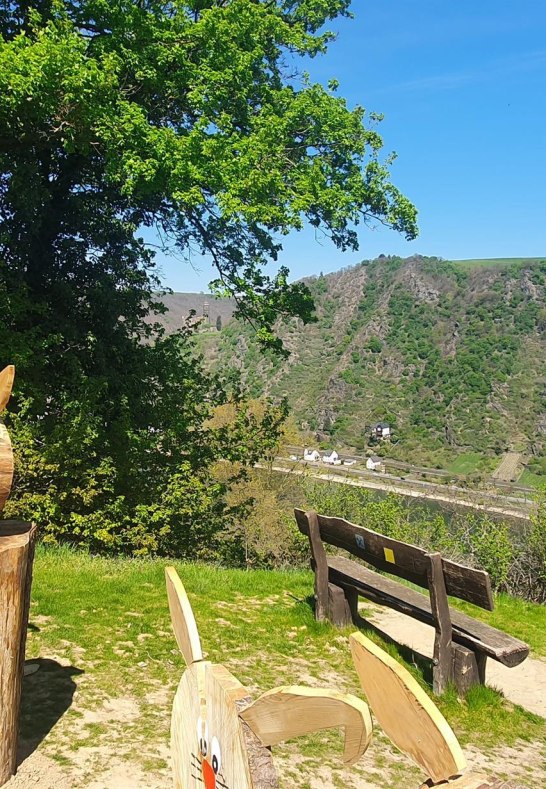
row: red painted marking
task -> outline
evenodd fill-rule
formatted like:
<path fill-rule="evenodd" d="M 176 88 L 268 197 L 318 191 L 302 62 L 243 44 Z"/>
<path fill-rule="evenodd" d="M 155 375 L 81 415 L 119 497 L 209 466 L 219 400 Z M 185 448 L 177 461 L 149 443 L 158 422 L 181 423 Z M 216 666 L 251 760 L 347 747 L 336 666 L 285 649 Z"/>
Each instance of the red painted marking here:
<path fill-rule="evenodd" d="M 205 789 L 216 789 L 216 777 L 212 767 L 207 760 L 203 757 L 201 766 L 205 787 Z"/>

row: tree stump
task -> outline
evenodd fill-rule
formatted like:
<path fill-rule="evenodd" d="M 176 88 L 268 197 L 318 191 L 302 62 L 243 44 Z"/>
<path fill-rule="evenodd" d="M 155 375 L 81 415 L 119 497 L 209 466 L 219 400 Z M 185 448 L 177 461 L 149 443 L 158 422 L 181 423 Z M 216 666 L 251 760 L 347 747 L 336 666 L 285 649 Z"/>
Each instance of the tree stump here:
<path fill-rule="evenodd" d="M 36 525 L 19 521 L 0 521 L 0 787 L 16 772 L 16 762 L 21 694 L 30 599 Z"/>

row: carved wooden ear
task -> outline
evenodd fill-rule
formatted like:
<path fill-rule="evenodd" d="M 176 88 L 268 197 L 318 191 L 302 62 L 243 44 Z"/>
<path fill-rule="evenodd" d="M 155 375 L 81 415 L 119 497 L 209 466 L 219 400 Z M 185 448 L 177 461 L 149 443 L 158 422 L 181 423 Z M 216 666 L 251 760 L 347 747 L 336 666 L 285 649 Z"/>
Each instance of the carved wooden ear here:
<path fill-rule="evenodd" d="M 351 651 L 361 685 L 376 718 L 385 733 L 400 750 L 405 753 L 430 776 L 435 784 L 462 773 L 466 766 L 466 760 L 459 744 L 451 728 L 436 706 L 407 670 L 379 647 L 360 633 L 355 633 L 350 636 Z"/>
<path fill-rule="evenodd" d="M 8 432 L 4 424 L 0 421 L 0 511 L 2 510 L 7 499 L 11 488 L 13 477 L 14 468 L 12 447 Z M 13 365 L 9 365 L 0 372 L 0 412 L 4 409 L 9 399 L 11 393 L 14 377 L 15 369 Z"/>
<path fill-rule="evenodd" d="M 0 412 L 4 409 L 10 397 L 14 380 L 15 370 L 14 365 L 9 365 L 0 372 Z"/>
<path fill-rule="evenodd" d="M 193 612 L 184 587 L 174 567 L 170 566 L 165 569 L 167 592 L 172 625 L 178 646 L 188 666 L 203 659 L 199 636 Z"/>
<path fill-rule="evenodd" d="M 266 747 L 274 745 L 282 741 L 331 727 L 343 727 L 345 731 L 345 740 L 343 761 L 348 764 L 356 762 L 368 748 L 372 734 L 372 724 L 368 706 L 361 700 L 349 694 L 341 694 L 331 690 L 293 686 L 274 689 L 265 693 L 247 708 L 240 713 L 240 717 L 246 722 Z"/>

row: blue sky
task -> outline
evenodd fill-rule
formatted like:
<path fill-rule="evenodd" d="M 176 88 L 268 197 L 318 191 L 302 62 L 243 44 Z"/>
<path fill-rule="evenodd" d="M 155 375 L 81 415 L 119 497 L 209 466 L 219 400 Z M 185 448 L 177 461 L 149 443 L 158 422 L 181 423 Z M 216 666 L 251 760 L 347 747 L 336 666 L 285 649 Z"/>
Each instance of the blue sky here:
<path fill-rule="evenodd" d="M 392 0 L 388 2 L 353 0 L 354 19 L 335 23 L 338 38 L 327 55 L 304 64 L 314 80 L 324 82 L 333 76 L 341 82 L 338 94 L 346 97 L 352 107 L 356 104 L 386 115 L 379 128 L 385 143 L 385 152 L 397 151 L 398 157 L 392 169 L 394 183 L 415 203 L 419 211 L 420 236 L 411 243 L 385 228 L 361 228 L 358 253 L 341 253 L 327 240 L 308 230 L 285 238 L 280 263 L 288 266 L 294 279 L 310 274 L 331 271 L 383 253 L 406 256 L 416 252 L 451 259 L 482 257 L 546 256 L 546 4 L 540 0 L 457 0 Z M 176 290 L 205 290 L 214 273 L 207 260 L 196 259 L 191 267 L 179 259 L 159 259 L 165 283 Z"/>

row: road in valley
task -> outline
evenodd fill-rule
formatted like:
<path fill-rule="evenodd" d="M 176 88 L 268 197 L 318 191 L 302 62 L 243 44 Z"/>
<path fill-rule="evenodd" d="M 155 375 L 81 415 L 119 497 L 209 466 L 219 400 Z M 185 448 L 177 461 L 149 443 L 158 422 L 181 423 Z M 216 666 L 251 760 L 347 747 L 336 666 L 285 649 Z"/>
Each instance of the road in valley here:
<path fill-rule="evenodd" d="M 274 462 L 273 470 L 337 483 L 378 490 L 414 498 L 418 498 L 474 509 L 521 520 L 528 521 L 533 505 L 532 500 L 513 496 L 505 496 L 474 489 L 461 488 L 454 485 L 439 484 L 418 480 L 405 480 L 390 474 L 386 474 L 348 467 L 330 467 L 320 462 L 309 462 L 281 457 L 277 457 Z"/>

